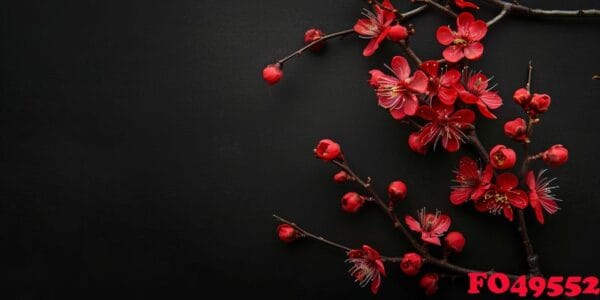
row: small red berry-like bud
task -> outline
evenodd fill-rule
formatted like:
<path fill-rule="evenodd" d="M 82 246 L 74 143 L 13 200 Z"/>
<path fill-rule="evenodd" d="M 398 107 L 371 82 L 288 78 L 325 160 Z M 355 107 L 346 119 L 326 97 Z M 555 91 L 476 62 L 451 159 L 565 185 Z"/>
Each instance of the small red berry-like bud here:
<path fill-rule="evenodd" d="M 435 273 L 426 273 L 428 274 L 424 274 L 419 283 L 420 287 L 424 289 L 425 289 L 425 293 L 428 297 L 436 293 L 438 289 L 438 285 L 439 275 Z"/>
<path fill-rule="evenodd" d="M 409 135 L 408 144 L 410 149 L 415 152 L 419 154 L 425 155 L 427 153 L 427 149 L 426 145 L 422 143 L 421 139 L 418 132 L 415 132 Z"/>
<path fill-rule="evenodd" d="M 385 74 L 379 70 L 372 70 L 368 72 L 371 76 L 371 77 L 368 82 L 372 87 L 377 88 L 379 87 L 379 79 Z"/>
<path fill-rule="evenodd" d="M 547 111 L 551 103 L 551 99 L 549 95 L 545 94 L 533 94 L 533 96 L 529 105 L 530 111 L 532 113 L 535 115 L 537 114 L 541 114 Z"/>
<path fill-rule="evenodd" d="M 314 150 L 314 152 L 317 157 L 326 161 L 330 161 L 337 158 L 341 155 L 341 150 L 340 145 L 329 139 L 322 139 L 318 144 Z"/>
<path fill-rule="evenodd" d="M 504 126 L 504 131 L 505 135 L 513 139 L 518 141 L 525 142 L 528 140 L 527 133 L 527 125 L 525 120 L 521 118 L 517 118 L 513 120 L 506 122 Z"/>
<path fill-rule="evenodd" d="M 503 145 L 497 145 L 493 147 L 489 154 L 490 164 L 495 168 L 501 170 L 510 169 L 515 165 L 516 161 L 516 155 L 515 151 Z"/>
<path fill-rule="evenodd" d="M 321 39 L 324 35 L 322 31 L 318 29 L 313 28 L 308 30 L 307 30 L 304 35 L 304 42 L 308 44 L 314 41 Z M 315 52 L 319 51 L 325 46 L 325 42 L 319 42 L 310 47 L 310 50 Z"/>
<path fill-rule="evenodd" d="M 562 165 L 568 161 L 568 149 L 561 145 L 562 144 L 558 144 L 551 147 L 543 153 L 542 158 L 547 165 L 554 167 Z"/>
<path fill-rule="evenodd" d="M 409 33 L 406 27 L 403 26 L 398 24 L 393 26 L 389 29 L 387 37 L 392 41 L 393 41 L 397 42 L 405 39 L 408 37 Z"/>
<path fill-rule="evenodd" d="M 340 171 L 334 175 L 333 178 L 335 182 L 344 182 L 348 180 L 349 179 L 349 175 L 344 171 Z"/>
<path fill-rule="evenodd" d="M 446 243 L 447 247 L 454 251 L 455 253 L 459 253 L 462 252 L 464 246 L 466 241 L 462 233 L 455 231 L 453 231 L 448 233 L 444 239 L 445 243 Z"/>
<path fill-rule="evenodd" d="M 388 187 L 388 192 L 390 199 L 395 199 L 402 200 L 406 198 L 407 192 L 407 187 L 405 183 L 399 180 L 390 183 Z"/>
<path fill-rule="evenodd" d="M 348 192 L 343 196 L 341 201 L 342 209 L 346 212 L 351 213 L 355 213 L 361 208 L 365 201 L 364 197 L 354 192 Z"/>
<path fill-rule="evenodd" d="M 283 75 L 283 71 L 281 70 L 281 66 L 278 62 L 277 64 L 272 64 L 268 65 L 264 68 L 262 73 L 263 77 L 263 78 L 269 85 L 273 85 L 280 81 Z"/>
<path fill-rule="evenodd" d="M 526 89 L 524 88 L 520 88 L 515 91 L 513 95 L 513 99 L 516 103 L 522 107 L 527 107 L 531 98 L 530 92 Z"/>
<path fill-rule="evenodd" d="M 400 266 L 401 270 L 408 276 L 414 276 L 418 274 L 422 265 L 423 261 L 421 256 L 419 254 L 410 252 L 412 253 L 406 253 L 403 257 L 401 261 Z"/>
<path fill-rule="evenodd" d="M 279 239 L 284 242 L 288 243 L 292 242 L 297 239 L 299 235 L 296 229 L 290 225 L 288 224 L 281 224 L 277 227 L 277 231 Z"/>

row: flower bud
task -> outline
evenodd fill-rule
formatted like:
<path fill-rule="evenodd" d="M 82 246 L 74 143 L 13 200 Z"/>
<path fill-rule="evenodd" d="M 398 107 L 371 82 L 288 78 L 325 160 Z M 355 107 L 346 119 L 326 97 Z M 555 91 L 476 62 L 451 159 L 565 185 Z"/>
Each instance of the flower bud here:
<path fill-rule="evenodd" d="M 304 35 L 304 42 L 307 44 L 320 39 L 324 36 L 324 33 L 320 30 L 318 29 L 312 28 L 308 30 L 307 30 Z M 325 45 L 325 43 L 323 42 L 319 42 L 310 47 L 310 51 L 316 52 L 320 51 Z"/>
<path fill-rule="evenodd" d="M 349 179 L 349 175 L 344 171 L 340 171 L 334 175 L 333 178 L 335 182 L 344 182 L 348 180 Z"/>
<path fill-rule="evenodd" d="M 371 77 L 368 82 L 372 87 L 377 88 L 379 87 L 379 80 L 383 75 L 384 77 L 384 73 L 379 70 L 374 69 L 374 70 L 369 71 L 369 73 L 371 76 Z"/>
<path fill-rule="evenodd" d="M 554 167 L 562 165 L 567 162 L 568 158 L 568 150 L 562 144 L 558 144 L 551 147 L 543 153 L 542 158 L 547 165 Z"/>
<path fill-rule="evenodd" d="M 530 111 L 530 113 L 533 113 L 534 115 L 543 113 L 547 111 L 550 105 L 551 101 L 551 99 L 549 95 L 545 94 L 533 94 L 533 96 L 529 105 Z"/>
<path fill-rule="evenodd" d="M 513 120 L 506 122 L 504 126 L 504 131 L 505 135 L 515 140 L 523 142 L 528 142 L 527 131 L 527 125 L 525 120 L 521 118 L 517 118 Z"/>
<path fill-rule="evenodd" d="M 341 201 L 342 209 L 346 212 L 351 213 L 355 213 L 361 208 L 364 203 L 364 197 L 354 192 L 348 192 L 343 196 Z"/>
<path fill-rule="evenodd" d="M 526 89 L 524 88 L 520 88 L 515 91 L 513 95 L 513 99 L 516 103 L 522 107 L 527 107 L 531 98 L 530 92 Z"/>
<path fill-rule="evenodd" d="M 296 229 L 290 225 L 288 224 L 280 224 L 277 228 L 277 230 L 278 236 L 280 240 L 286 243 L 289 243 L 295 240 L 299 237 L 299 235 Z"/>
<path fill-rule="evenodd" d="M 277 83 L 282 78 L 283 74 L 282 69 L 281 71 L 281 66 L 278 62 L 277 64 L 272 64 L 268 65 L 264 68 L 262 73 L 263 77 L 263 78 L 269 85 L 273 85 Z"/>
<path fill-rule="evenodd" d="M 458 253 L 462 252 L 464 246 L 466 241 L 462 233 L 455 231 L 453 231 L 448 233 L 444 239 L 446 246 L 452 250 L 456 253 Z"/>
<path fill-rule="evenodd" d="M 428 297 L 429 296 L 433 295 L 438 289 L 438 285 L 437 285 L 439 278 L 438 274 L 434 273 L 426 273 L 428 274 L 424 274 L 419 283 L 420 287 L 424 289 L 425 289 L 425 293 Z"/>
<path fill-rule="evenodd" d="M 489 154 L 490 164 L 496 169 L 503 170 L 512 168 L 516 162 L 516 155 L 515 151 L 503 145 L 497 145 L 493 147 Z"/>
<path fill-rule="evenodd" d="M 315 156 L 326 161 L 330 161 L 336 159 L 341 154 L 341 150 L 340 145 L 329 139 L 322 139 L 318 144 L 314 150 Z"/>
<path fill-rule="evenodd" d="M 390 183 L 388 187 L 388 192 L 390 200 L 391 199 L 395 199 L 402 200 L 406 198 L 407 192 L 407 187 L 405 183 L 399 180 Z"/>
<path fill-rule="evenodd" d="M 425 155 L 427 152 L 427 145 L 423 144 L 421 140 L 418 132 L 415 132 L 409 135 L 408 144 L 410 149 L 415 152 L 419 154 Z"/>
<path fill-rule="evenodd" d="M 387 37 L 392 41 L 398 42 L 407 38 L 409 33 L 406 27 L 398 24 L 393 26 L 389 29 Z"/>
<path fill-rule="evenodd" d="M 421 256 L 419 254 L 410 252 L 412 253 L 406 253 L 403 257 L 401 261 L 400 266 L 401 270 L 408 276 L 414 276 L 418 274 L 422 265 L 423 261 Z"/>

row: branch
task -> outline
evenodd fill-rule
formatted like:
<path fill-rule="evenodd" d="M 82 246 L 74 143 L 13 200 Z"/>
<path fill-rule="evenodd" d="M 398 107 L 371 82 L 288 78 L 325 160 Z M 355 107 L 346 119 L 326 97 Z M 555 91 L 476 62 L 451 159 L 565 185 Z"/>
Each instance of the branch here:
<path fill-rule="evenodd" d="M 284 63 L 290 59 L 298 55 L 302 54 L 302 53 L 316 44 L 337 37 L 343 37 L 354 32 L 354 29 L 349 29 L 337 32 L 326 35 L 312 42 L 297 50 L 293 52 L 287 56 L 279 60 L 277 63 L 282 65 Z"/>
<path fill-rule="evenodd" d="M 453 18 L 455 18 L 458 16 L 453 10 L 448 7 L 442 5 L 438 3 L 434 0 L 414 0 L 414 2 L 421 3 L 431 6 L 439 10 Z"/>
<path fill-rule="evenodd" d="M 417 69 L 422 63 L 422 61 L 416 54 L 409 46 L 407 42 L 404 40 L 398 42 L 401 46 L 405 52 L 413 61 L 417 65 Z"/>
<path fill-rule="evenodd" d="M 589 9 L 567 10 L 546 10 L 542 9 L 532 8 L 522 5 L 508 2 L 500 0 L 485 0 L 487 3 L 506 9 L 509 14 L 540 17 L 600 17 L 600 10 L 596 9 Z"/>
<path fill-rule="evenodd" d="M 501 19 L 508 13 L 508 9 L 507 7 L 503 7 L 503 8 L 499 14 L 494 17 L 494 18 L 487 22 L 487 25 L 488 27 L 493 25 Z"/>

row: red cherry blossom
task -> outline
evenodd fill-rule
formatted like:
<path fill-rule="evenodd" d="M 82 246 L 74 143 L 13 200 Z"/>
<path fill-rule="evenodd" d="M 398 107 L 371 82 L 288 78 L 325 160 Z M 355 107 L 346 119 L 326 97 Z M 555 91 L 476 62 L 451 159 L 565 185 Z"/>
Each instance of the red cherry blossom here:
<path fill-rule="evenodd" d="M 489 155 L 489 159 L 490 163 L 495 169 L 502 170 L 510 169 L 515 165 L 516 161 L 516 154 L 514 150 L 503 145 L 496 145 L 490 150 Z"/>
<path fill-rule="evenodd" d="M 492 166 L 488 164 L 483 170 L 479 168 L 476 162 L 472 159 L 464 155 L 460 160 L 458 169 L 454 181 L 457 185 L 452 187 L 452 191 L 450 195 L 450 202 L 455 205 L 459 205 L 469 200 L 475 201 L 480 199 L 491 186 L 490 183 L 494 173 Z"/>
<path fill-rule="evenodd" d="M 316 157 L 326 161 L 330 161 L 338 158 L 341 154 L 341 150 L 340 145 L 329 139 L 322 139 L 318 144 L 314 150 L 313 150 Z"/>
<path fill-rule="evenodd" d="M 377 293 L 381 284 L 381 275 L 386 276 L 384 265 L 379 252 L 367 245 L 363 245 L 360 249 L 355 249 L 348 252 L 348 258 L 346 262 L 354 265 L 350 268 L 349 272 L 361 286 L 362 287 L 366 286 L 369 282 L 371 283 L 370 288 L 373 294 Z"/>
<path fill-rule="evenodd" d="M 336 182 L 344 182 L 350 179 L 351 178 L 349 174 L 344 171 L 340 171 L 333 176 L 333 180 Z"/>
<path fill-rule="evenodd" d="M 454 2 L 456 6 L 463 9 L 468 8 L 479 9 L 479 7 L 475 4 L 474 3 L 462 0 L 455 0 Z"/>
<path fill-rule="evenodd" d="M 443 57 L 448 61 L 452 63 L 458 62 L 464 57 L 470 60 L 474 60 L 480 58 L 483 53 L 484 47 L 480 40 L 484 38 L 487 32 L 487 24 L 481 20 L 475 20 L 472 14 L 468 12 L 464 12 L 457 16 L 457 31 L 451 30 L 449 26 L 443 26 L 439 27 L 436 33 L 436 37 L 439 43 L 448 47 L 443 52 Z"/>
<path fill-rule="evenodd" d="M 391 0 L 384 0 L 381 5 L 383 8 L 378 5 L 375 6 L 375 13 L 365 9 L 363 13 L 364 18 L 359 19 L 354 26 L 354 31 L 358 33 L 362 37 L 371 39 L 367 45 L 363 52 L 363 56 L 371 56 L 378 48 L 380 43 L 386 38 L 391 27 L 392 22 L 394 22 L 395 18 L 394 8 L 390 1 Z"/>
<path fill-rule="evenodd" d="M 354 192 L 348 192 L 342 197 L 341 202 L 342 209 L 346 212 L 350 213 L 354 213 L 358 212 L 363 205 L 365 201 L 365 197 L 362 196 Z"/>
<path fill-rule="evenodd" d="M 497 92 L 490 90 L 494 87 L 489 87 L 489 82 L 491 79 L 479 72 L 475 73 L 469 72 L 465 72 L 462 77 L 466 85 L 458 85 L 460 99 L 467 104 L 473 104 L 477 106 L 481 114 L 486 117 L 492 119 L 496 119 L 496 116 L 490 112 L 490 109 L 497 109 L 504 103 Z"/>
<path fill-rule="evenodd" d="M 415 152 L 419 154 L 425 155 L 427 153 L 428 149 L 427 150 L 427 145 L 422 143 L 419 132 L 414 132 L 409 135 L 408 144 L 410 149 Z"/>
<path fill-rule="evenodd" d="M 280 81 L 283 76 L 283 72 L 281 69 L 281 64 L 277 63 L 278 64 L 270 64 L 265 67 L 262 72 L 263 78 L 267 83 L 269 85 L 273 85 Z"/>
<path fill-rule="evenodd" d="M 529 104 L 529 113 L 534 116 L 541 114 L 547 111 L 549 107 L 551 102 L 551 98 L 549 95 L 545 94 L 538 94 L 534 93 Z"/>
<path fill-rule="evenodd" d="M 398 180 L 391 182 L 388 187 L 388 194 L 390 199 L 394 199 L 401 200 L 405 199 L 407 194 L 407 188 L 406 184 L 402 181 Z"/>
<path fill-rule="evenodd" d="M 527 195 L 524 191 L 517 188 L 519 181 L 515 175 L 510 173 L 504 173 L 497 176 L 496 179 L 495 185 L 490 188 L 479 201 L 475 202 L 475 208 L 480 211 L 487 211 L 492 214 L 499 214 L 501 211 L 507 219 L 511 221 L 513 220 L 513 206 L 520 209 L 524 209 L 528 204 L 528 199 Z"/>
<path fill-rule="evenodd" d="M 444 239 L 446 246 L 450 249 L 456 253 L 461 253 L 465 245 L 466 241 L 463 234 L 459 232 L 455 231 L 453 231 L 448 233 Z"/>
<path fill-rule="evenodd" d="M 536 178 L 534 175 L 533 171 L 529 171 L 526 176 L 525 182 L 529 190 L 529 197 L 530 205 L 534 211 L 537 219 L 539 223 L 544 224 L 544 219 L 543 210 L 550 214 L 554 214 L 560 209 L 556 201 L 562 201 L 553 194 L 554 189 L 558 188 L 558 186 L 550 186 L 556 178 L 549 179 L 545 177 L 542 177 L 546 170 L 541 170 Z"/>
<path fill-rule="evenodd" d="M 436 95 L 440 101 L 446 105 L 453 105 L 458 95 L 455 85 L 460 81 L 461 73 L 456 70 L 449 70 L 439 75 L 438 76 L 440 67 L 438 62 L 434 60 L 430 60 L 422 63 L 419 67 L 429 76 L 429 82 L 427 92 L 430 100 Z"/>
<path fill-rule="evenodd" d="M 373 84 L 376 80 L 376 91 L 378 98 L 379 105 L 389 110 L 392 116 L 396 119 L 403 119 L 406 115 L 410 116 L 414 115 L 418 109 L 419 101 L 415 93 L 423 93 L 427 90 L 428 79 L 424 72 L 417 70 L 411 78 L 410 75 L 411 71 L 407 60 L 401 56 L 396 56 L 392 58 L 390 70 L 394 73 L 394 76 L 388 76 L 377 70 L 372 70 L 370 83 Z"/>
<path fill-rule="evenodd" d="M 505 135 L 517 141 L 529 143 L 529 139 L 527 136 L 527 125 L 525 120 L 521 118 L 516 118 L 513 120 L 507 121 L 504 126 L 504 131 Z"/>
<path fill-rule="evenodd" d="M 388 33 L 388 38 L 392 41 L 398 42 L 407 38 L 409 34 L 409 33 L 408 29 L 404 26 L 397 24 L 398 25 L 391 26 L 391 27 Z"/>
<path fill-rule="evenodd" d="M 419 254 L 411 252 L 412 253 L 406 253 L 402 258 L 400 265 L 401 270 L 408 276 L 414 276 L 418 274 L 423 263 L 423 259 L 422 258 Z"/>
<path fill-rule="evenodd" d="M 475 114 L 470 109 L 463 109 L 453 112 L 453 107 L 442 105 L 438 103 L 431 106 L 424 105 L 419 108 L 418 116 L 430 122 L 423 127 L 419 133 L 419 137 L 422 144 L 428 145 L 432 143 L 436 146 L 437 142 L 441 140 L 442 145 L 447 151 L 452 152 L 458 151 L 462 142 L 464 142 L 466 136 L 463 130 L 471 127 L 475 119 Z"/>
<path fill-rule="evenodd" d="M 427 296 L 431 296 L 437 292 L 438 288 L 439 275 L 435 273 L 428 273 L 423 275 L 423 276 L 419 282 L 419 284 L 421 288 L 425 289 L 425 293 Z"/>
<path fill-rule="evenodd" d="M 418 212 L 419 221 L 415 220 L 412 216 L 407 215 L 405 218 L 405 222 L 411 230 L 421 233 L 421 239 L 425 242 L 440 246 L 441 242 L 439 238 L 441 236 L 449 229 L 451 222 L 450 217 L 437 211 L 435 214 L 427 213 L 425 207 Z"/>
<path fill-rule="evenodd" d="M 307 45 L 308 44 L 317 40 L 321 39 L 325 34 L 319 29 L 312 28 L 308 30 L 307 30 L 304 35 L 304 41 Z M 310 51 L 316 52 L 320 51 L 325 45 L 325 43 L 323 42 L 319 42 L 310 47 Z"/>
<path fill-rule="evenodd" d="M 552 167 L 556 167 L 562 165 L 568 161 L 568 149 L 561 144 L 557 144 L 552 146 L 542 154 L 542 158 L 547 165 Z"/>
<path fill-rule="evenodd" d="M 277 230 L 278 236 L 280 240 L 286 243 L 290 243 L 300 237 L 300 235 L 295 228 L 288 224 L 280 224 L 277 228 Z"/>

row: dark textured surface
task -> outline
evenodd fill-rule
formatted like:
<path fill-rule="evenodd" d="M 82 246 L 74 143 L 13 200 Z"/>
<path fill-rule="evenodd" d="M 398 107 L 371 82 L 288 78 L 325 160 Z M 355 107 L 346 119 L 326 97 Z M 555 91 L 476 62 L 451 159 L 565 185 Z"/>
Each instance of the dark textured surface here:
<path fill-rule="evenodd" d="M 283 298 L 370 298 L 369 290 L 358 288 L 346 273 L 344 254 L 311 241 L 285 246 L 274 237 L 273 211 L 350 247 L 368 243 L 388 255 L 398 255 L 409 248 L 407 242 L 394 231 L 378 210 L 369 208 L 356 215 L 346 215 L 339 209 L 339 197 L 350 188 L 329 181 L 334 169 L 312 158 L 312 147 L 323 136 L 338 140 L 358 172 L 373 176 L 380 190 L 392 179 L 401 178 L 409 184 L 409 199 L 400 206 L 401 214 L 426 206 L 450 212 L 454 229 L 464 231 L 468 240 L 465 252 L 454 260 L 459 264 L 519 273 L 525 270 L 522 248 L 513 226 L 502 218 L 476 213 L 469 207 L 452 207 L 447 199 L 452 172 L 461 154 L 436 153 L 423 157 L 411 153 L 405 144 L 409 130 L 391 119 L 378 105 L 366 82 L 368 70 L 386 63 L 400 49 L 387 43 L 371 59 L 360 56 L 365 42 L 354 37 L 331 42 L 322 55 L 307 54 L 285 66 L 285 79 L 275 87 L 267 88 L 259 74 L 263 66 L 301 45 L 302 33 L 313 25 L 330 32 L 349 28 L 360 13 L 361 1 L 60 1 L 3 1 L 0 5 L 0 145 L 0 259 L 3 299 L 59 299 L 64 297 L 144 299 L 148 298 L 199 299 L 209 292 Z M 528 20 L 509 16 L 487 33 L 485 55 L 474 66 L 494 75 L 506 105 L 499 110 L 500 120 L 514 118 L 519 111 L 509 100 L 513 90 L 524 83 L 527 60 L 534 60 L 533 89 L 551 94 L 554 103 L 535 133 L 535 150 L 560 142 L 570 147 L 571 162 L 551 173 L 559 178 L 562 210 L 543 226 L 534 223 L 529 210 L 530 231 L 546 274 L 598 275 L 599 145 L 600 82 L 589 79 L 600 71 L 599 21 Z M 437 26 L 454 22 L 434 11 L 413 21 L 418 32 L 411 43 L 422 58 L 438 57 L 442 49 L 433 38 Z M 404 277 L 396 266 L 390 265 L 379 299 L 422 298 L 413 278 Z M 483 143 L 512 143 L 503 137 L 500 121 L 492 122 L 479 118 Z M 463 298 L 467 283 L 461 280 L 443 283 L 437 299 Z M 597 1 L 558 1 L 521 1 L 533 5 L 580 8 L 599 5 Z M 409 1 L 396 1 L 401 9 L 409 9 Z M 484 19 L 493 15 L 480 12 Z"/>

